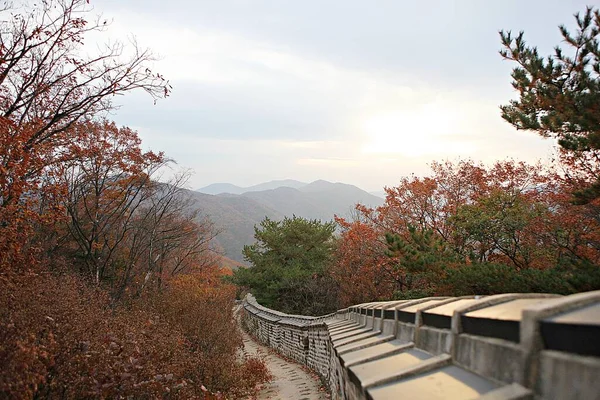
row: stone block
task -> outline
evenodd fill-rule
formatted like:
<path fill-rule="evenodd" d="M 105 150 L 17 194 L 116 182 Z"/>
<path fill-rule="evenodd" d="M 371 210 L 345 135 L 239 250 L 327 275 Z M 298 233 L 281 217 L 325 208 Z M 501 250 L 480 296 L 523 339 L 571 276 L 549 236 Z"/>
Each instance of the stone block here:
<path fill-rule="evenodd" d="M 335 347 L 335 351 L 338 356 L 348 352 L 350 352 L 358 350 L 378 344 L 393 340 L 395 337 L 392 335 L 376 335 L 378 336 L 371 337 L 364 339 L 348 344 Z"/>
<path fill-rule="evenodd" d="M 509 341 L 493 338 L 464 334 L 455 337 L 453 361 L 457 364 L 464 367 L 480 375 L 485 376 L 500 382 L 506 383 L 521 382 L 523 371 L 521 347 L 517 344 Z"/>
<path fill-rule="evenodd" d="M 387 400 L 398 399 L 400 393 L 403 398 L 414 400 L 455 400 L 474 399 L 497 388 L 494 383 L 470 372 L 455 366 L 451 365 L 436 369 L 395 382 L 384 385 L 369 388 L 367 392 L 367 398 L 371 400 Z"/>
<path fill-rule="evenodd" d="M 382 343 L 344 353 L 339 355 L 341 365 L 347 368 L 351 366 L 386 357 L 405 351 L 414 347 L 414 343 L 403 343 L 397 340 L 393 340 Z"/>
<path fill-rule="evenodd" d="M 547 350 L 540 353 L 540 370 L 539 377 L 535 386 L 536 391 L 544 399 L 598 400 L 600 400 L 600 358 L 594 357 L 584 357 L 572 354 L 555 351 Z"/>

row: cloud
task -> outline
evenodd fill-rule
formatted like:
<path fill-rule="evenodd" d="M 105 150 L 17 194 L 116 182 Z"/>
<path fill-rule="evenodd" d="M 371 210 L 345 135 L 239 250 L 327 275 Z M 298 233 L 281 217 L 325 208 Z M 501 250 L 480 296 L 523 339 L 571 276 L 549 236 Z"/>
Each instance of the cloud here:
<path fill-rule="evenodd" d="M 112 116 L 120 123 L 138 127 L 146 147 L 161 150 L 197 172 L 194 187 L 225 180 L 245 186 L 272 179 L 291 178 L 309 181 L 320 178 L 348 182 L 374 190 L 396 182 L 402 175 L 428 173 L 427 163 L 435 159 L 466 157 L 489 162 L 508 156 L 531 161 L 547 155 L 552 144 L 529 132 L 517 132 L 500 118 L 498 106 L 511 99 L 510 66 L 499 58 L 497 29 L 516 25 L 546 39 L 578 7 L 548 6 L 540 1 L 525 5 L 512 1 L 489 5 L 474 1 L 456 3 L 439 1 L 429 4 L 384 1 L 377 7 L 360 1 L 318 2 L 222 1 L 170 2 L 168 8 L 156 0 L 119 2 L 97 1 L 114 20 L 109 35 L 122 39 L 133 32 L 143 46 L 148 46 L 163 57 L 154 67 L 174 83 L 173 95 L 152 108 L 151 100 L 139 93 L 118 100 L 124 106 Z M 557 23 L 545 21 L 543 30 L 524 13 L 514 13 L 517 3 L 529 13 L 537 12 L 539 19 L 561 16 Z"/>
<path fill-rule="evenodd" d="M 355 159 L 347 158 L 342 158 L 328 157 L 326 158 L 301 158 L 296 161 L 297 164 L 303 166 L 311 166 L 333 168 L 346 168 L 352 166 L 359 166 L 359 161 Z"/>

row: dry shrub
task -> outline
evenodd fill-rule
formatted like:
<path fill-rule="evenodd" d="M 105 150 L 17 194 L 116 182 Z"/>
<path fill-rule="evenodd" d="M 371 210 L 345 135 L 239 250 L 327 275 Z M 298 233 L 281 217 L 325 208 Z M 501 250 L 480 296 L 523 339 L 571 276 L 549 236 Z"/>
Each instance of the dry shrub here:
<path fill-rule="evenodd" d="M 182 386 L 186 363 L 190 361 L 182 338 L 167 325 L 155 322 L 144 313 L 137 310 L 112 310 L 105 292 L 88 288 L 80 279 L 72 276 L 54 276 L 48 273 L 31 273 L 27 275 L 4 275 L 1 284 L 0 358 L 5 369 L 0 380 L 0 397 L 19 398 L 46 397 L 52 398 L 115 397 L 130 395 L 156 397 L 175 391 L 188 394 L 188 384 Z"/>
<path fill-rule="evenodd" d="M 42 303 L 47 289 L 46 285 L 36 285 L 42 280 L 32 273 L 17 277 L 12 274 L 3 273 L 0 277 L 0 357 L 3 371 L 0 375 L 0 397 L 6 398 L 22 396 L 30 399 L 37 391 L 39 386 L 45 383 L 48 371 L 54 363 L 54 355 L 57 349 L 57 343 L 49 328 L 50 318 L 45 312 L 38 310 L 48 305 Z"/>
<path fill-rule="evenodd" d="M 158 398 L 204 398 L 220 391 L 228 397 L 249 393 L 266 378 L 259 361 L 253 360 L 237 360 L 236 355 L 240 341 L 236 328 L 230 320 L 232 303 L 229 287 L 203 287 L 213 281 L 184 278 L 174 283 L 173 289 L 163 295 L 141 299 L 126 306 L 112 306 L 106 292 L 92 288 L 76 276 L 41 273 L 5 273 L 0 274 L 0 364 L 3 370 L 0 376 L 0 398 Z M 194 329 L 195 322 L 201 324 Z"/>
<path fill-rule="evenodd" d="M 242 338 L 233 314 L 236 289 L 234 285 L 223 283 L 221 270 L 214 268 L 191 275 L 183 275 L 170 282 L 169 290 L 163 293 L 155 304 L 161 315 L 165 316 L 171 324 L 179 329 L 190 344 L 192 351 L 199 353 L 201 359 L 197 366 L 198 374 L 202 376 L 204 384 L 212 391 L 222 392 L 237 398 L 252 393 L 256 386 L 270 379 L 270 375 L 263 360 L 251 357 L 241 358 Z"/>

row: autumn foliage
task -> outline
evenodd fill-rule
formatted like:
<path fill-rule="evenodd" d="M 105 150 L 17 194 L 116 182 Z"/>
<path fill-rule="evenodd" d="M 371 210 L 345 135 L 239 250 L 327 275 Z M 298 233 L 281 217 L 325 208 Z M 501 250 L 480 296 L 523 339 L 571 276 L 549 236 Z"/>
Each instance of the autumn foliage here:
<path fill-rule="evenodd" d="M 154 99 L 168 96 L 171 87 L 163 77 L 146 67 L 152 56 L 147 50 L 135 48 L 130 59 L 123 59 L 121 43 L 100 50 L 98 55 L 83 58 L 80 51 L 87 32 L 105 30 L 105 22 L 91 20 L 87 0 L 49 0 L 12 10 L 9 4 L 0 9 L 0 241 L 0 398 L 198 398 L 241 397 L 251 394 L 269 377 L 262 360 L 240 356 L 242 342 L 233 320 L 235 288 L 222 282 L 210 242 L 216 234 L 211 222 L 199 214 L 185 194 L 186 173 L 161 182 L 160 169 L 170 162 L 163 153 L 143 152 L 137 131 L 117 125 L 103 118 L 114 96 L 133 90 L 146 90 Z"/>
<path fill-rule="evenodd" d="M 115 95 L 143 89 L 155 100 L 170 94 L 170 83 L 147 67 L 153 55 L 134 45 L 131 58 L 122 58 L 123 48 L 119 43 L 99 49 L 98 55 L 80 56 L 86 33 L 105 30 L 105 21 L 90 19 L 88 0 L 47 0 L 17 9 L 0 8 L 0 285 L 0 398 L 239 398 L 250 395 L 270 376 L 262 360 L 244 357 L 240 352 L 242 342 L 233 317 L 235 288 L 221 279 L 224 272 L 217 268 L 211 243 L 217 232 L 185 194 L 185 173 L 165 182 L 159 172 L 171 161 L 161 152 L 143 151 L 137 132 L 104 119 Z M 542 292 L 569 293 L 600 288 L 600 214 L 597 106 L 598 44 L 594 39 L 599 33 L 600 15 L 590 9 L 581 19 L 579 37 L 562 34 L 570 45 L 586 52 L 574 61 L 557 54 L 558 65 L 545 63 L 519 39 L 503 33 L 505 57 L 522 64 L 512 74 L 522 99 L 503 108 L 504 118 L 518 127 L 561 138 L 563 147 L 553 168 L 507 160 L 488 166 L 468 160 L 432 163 L 431 176 L 402 178 L 397 186 L 386 188 L 386 203 L 375 209 L 358 205 L 355 219 L 336 218 L 340 236 L 335 238 L 335 224 L 291 218 L 281 222 L 266 220 L 256 231 L 257 243 L 244 251 L 256 270 L 237 272 L 234 277 L 283 309 L 320 313 L 338 306 L 380 299 L 509 292 Z M 586 106 L 583 120 L 570 107 L 555 107 L 554 101 L 571 101 Z M 554 83 L 567 70 L 576 74 L 567 76 L 570 90 L 557 94 Z M 547 114 L 546 108 L 567 111 Z"/>
<path fill-rule="evenodd" d="M 385 254 L 385 245 L 381 240 L 380 232 L 374 224 L 361 220 L 347 221 L 342 218 L 335 218 L 342 230 L 335 253 L 336 257 L 333 265 L 330 269 L 330 273 L 334 280 L 340 287 L 340 303 L 345 305 L 364 303 L 373 299 L 386 298 L 394 291 L 395 273 L 389 264 L 389 259 Z"/>
<path fill-rule="evenodd" d="M 580 206 L 573 202 L 574 183 L 573 174 L 566 176 L 557 170 L 510 160 L 498 162 L 489 167 L 467 160 L 456 162 L 432 163 L 432 175 L 423 178 L 414 176 L 403 178 L 398 186 L 386 188 L 387 197 L 384 206 L 373 209 L 357 205 L 358 216 L 353 220 L 337 219 L 342 231 L 331 273 L 340 287 L 344 304 L 396 297 L 416 297 L 430 295 L 487 294 L 514 291 L 542 291 L 568 293 L 598 288 L 600 273 L 600 222 L 597 217 L 598 206 L 593 202 Z M 579 173 L 579 184 L 591 184 Z"/>
<path fill-rule="evenodd" d="M 535 46 L 526 45 L 523 32 L 500 31 L 502 58 L 513 63 L 512 85 L 520 98 L 500 107 L 502 117 L 517 129 L 530 131 L 557 140 L 559 148 L 552 166 L 533 165 L 509 160 L 487 166 L 468 160 L 453 162 L 432 162 L 430 176 L 402 178 L 397 186 L 386 188 L 386 204 L 375 209 L 357 205 L 358 216 L 353 220 L 337 219 L 342 231 L 332 270 L 345 304 L 393 297 L 411 297 L 436 294 L 458 295 L 509 292 L 541 292 L 568 293 L 600 289 L 600 133 L 598 108 L 600 91 L 600 11 L 588 6 L 585 11 L 575 14 L 576 30 L 570 33 L 563 24 L 559 28 L 563 41 L 549 56 L 542 55 Z"/>
<path fill-rule="evenodd" d="M 0 311 L 0 358 L 4 367 L 0 379 L 0 396 L 4 398 L 112 398 L 132 396 L 139 398 L 171 397 L 176 398 L 203 398 L 214 395 L 238 397 L 254 392 L 256 385 L 269 377 L 262 360 L 240 357 L 238 351 L 242 339 L 234 324 L 232 314 L 234 289 L 221 283 L 218 271 L 212 270 L 176 279 L 168 290 L 143 297 L 126 305 L 113 306 L 106 292 L 91 287 L 77 276 L 42 273 L 8 277 L 4 273 L 0 282 L 0 299 L 3 305 Z"/>

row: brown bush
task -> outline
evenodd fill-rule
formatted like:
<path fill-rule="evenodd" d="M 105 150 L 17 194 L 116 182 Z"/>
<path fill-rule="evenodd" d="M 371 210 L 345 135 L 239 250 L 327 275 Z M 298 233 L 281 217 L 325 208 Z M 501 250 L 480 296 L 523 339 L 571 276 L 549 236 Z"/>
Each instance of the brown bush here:
<path fill-rule="evenodd" d="M 203 287 L 213 281 L 187 277 L 173 284 L 173 289 L 154 298 L 144 298 L 127 305 L 112 306 L 105 291 L 91 288 L 76 276 L 42 273 L 14 274 L 4 273 L 0 277 L 0 364 L 4 367 L 0 379 L 0 398 L 120 398 L 131 396 L 138 398 L 202 398 L 219 392 L 228 397 L 251 393 L 255 386 L 266 379 L 264 365 L 258 360 L 245 360 L 237 358 L 240 341 L 236 328 L 231 321 L 232 308 L 231 289 L 218 284 L 213 287 Z"/>
<path fill-rule="evenodd" d="M 156 305 L 157 310 L 168 319 L 170 324 L 177 327 L 185 337 L 194 352 L 201 354 L 197 369 L 198 373 L 203 379 L 204 385 L 214 391 L 222 392 L 239 397 L 251 393 L 257 385 L 269 379 L 269 373 L 263 361 L 255 358 L 241 358 L 242 338 L 233 314 L 236 287 L 223 282 L 221 270 L 215 269 L 206 269 L 200 273 L 180 276 L 171 281 L 168 290 L 160 295 Z"/>

